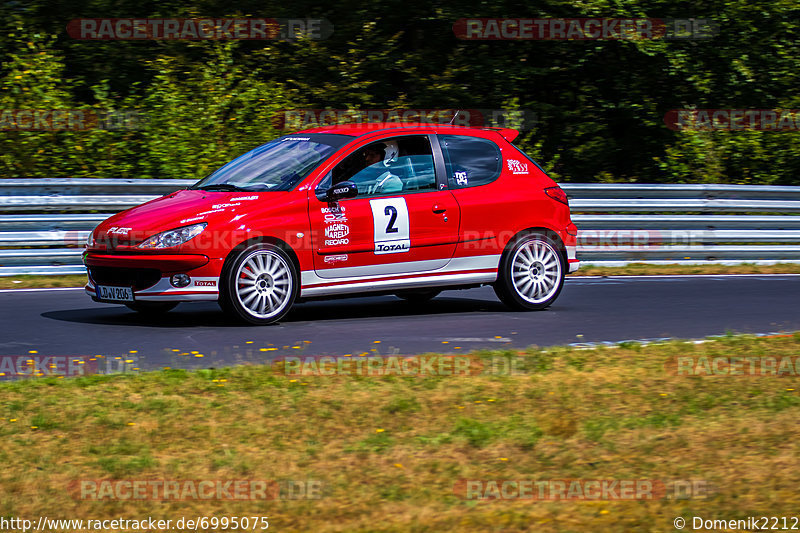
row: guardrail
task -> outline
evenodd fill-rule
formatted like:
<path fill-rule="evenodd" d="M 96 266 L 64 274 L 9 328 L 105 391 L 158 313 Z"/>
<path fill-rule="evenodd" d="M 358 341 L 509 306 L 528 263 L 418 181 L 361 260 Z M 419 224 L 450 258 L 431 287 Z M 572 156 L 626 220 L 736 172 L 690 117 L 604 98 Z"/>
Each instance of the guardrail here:
<path fill-rule="evenodd" d="M 578 256 L 585 264 L 620 265 L 634 262 L 715 264 L 800 262 L 800 187 L 709 184 L 694 185 L 590 184 L 566 183 L 561 185 L 569 196 L 574 222 L 580 227 Z M 0 180 L 0 275 L 39 274 L 82 274 L 81 251 L 88 234 L 96 225 L 115 212 L 191 185 L 188 180 Z"/>

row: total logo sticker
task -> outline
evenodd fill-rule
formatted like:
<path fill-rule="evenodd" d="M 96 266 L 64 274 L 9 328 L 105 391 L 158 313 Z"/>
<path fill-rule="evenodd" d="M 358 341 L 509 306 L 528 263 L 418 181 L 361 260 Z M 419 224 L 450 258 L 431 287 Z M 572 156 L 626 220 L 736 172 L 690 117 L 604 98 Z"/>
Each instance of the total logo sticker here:
<path fill-rule="evenodd" d="M 521 163 L 520 161 L 512 159 L 508 159 L 507 164 L 508 170 L 515 174 L 529 174 L 528 167 L 528 163 Z"/>
<path fill-rule="evenodd" d="M 375 254 L 381 254 L 392 253 L 405 252 L 409 251 L 410 247 L 410 241 L 398 241 L 393 243 L 376 243 L 375 248 Z"/>
<path fill-rule="evenodd" d="M 195 286 L 216 286 L 217 282 L 212 280 L 210 281 L 197 280 L 193 282 Z"/>

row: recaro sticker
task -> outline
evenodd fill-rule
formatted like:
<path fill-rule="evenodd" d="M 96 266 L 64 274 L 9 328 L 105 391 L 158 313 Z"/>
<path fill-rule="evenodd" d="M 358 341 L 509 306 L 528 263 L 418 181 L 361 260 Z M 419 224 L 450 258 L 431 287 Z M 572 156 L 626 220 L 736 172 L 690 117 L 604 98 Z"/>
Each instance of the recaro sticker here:
<path fill-rule="evenodd" d="M 374 241 L 375 247 L 374 251 L 375 255 L 406 252 L 410 251 L 410 238 L 409 215 L 405 198 L 396 198 L 374 199 L 370 201 L 373 216 L 374 228 Z"/>

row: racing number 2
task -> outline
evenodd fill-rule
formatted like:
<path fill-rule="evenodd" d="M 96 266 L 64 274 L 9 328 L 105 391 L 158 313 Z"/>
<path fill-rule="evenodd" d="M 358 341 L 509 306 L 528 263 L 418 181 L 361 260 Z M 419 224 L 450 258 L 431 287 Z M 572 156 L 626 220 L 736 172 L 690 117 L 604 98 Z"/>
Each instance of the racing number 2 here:
<path fill-rule="evenodd" d="M 389 205 L 385 207 L 384 213 L 390 217 L 388 223 L 386 227 L 385 233 L 397 233 L 398 229 L 395 225 L 397 218 L 397 209 L 393 206 Z"/>
<path fill-rule="evenodd" d="M 374 254 L 383 254 L 409 252 L 410 248 L 410 236 L 409 213 L 405 198 L 384 198 L 370 200 L 374 226 Z"/>

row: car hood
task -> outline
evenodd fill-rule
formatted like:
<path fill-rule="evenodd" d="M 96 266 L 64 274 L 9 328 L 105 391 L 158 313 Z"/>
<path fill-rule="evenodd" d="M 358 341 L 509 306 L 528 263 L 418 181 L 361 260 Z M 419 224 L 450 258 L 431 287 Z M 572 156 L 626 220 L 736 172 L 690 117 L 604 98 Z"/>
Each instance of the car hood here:
<path fill-rule="evenodd" d="M 96 227 L 94 234 L 96 242 L 113 245 L 135 245 L 154 234 L 180 227 L 203 222 L 222 228 L 234 218 L 241 219 L 241 215 L 254 211 L 256 207 L 260 213 L 274 205 L 281 205 L 288 192 L 261 192 L 255 193 L 191 190 L 187 189 L 175 192 L 121 212 L 109 218 Z"/>

